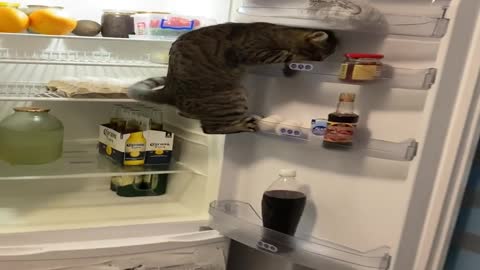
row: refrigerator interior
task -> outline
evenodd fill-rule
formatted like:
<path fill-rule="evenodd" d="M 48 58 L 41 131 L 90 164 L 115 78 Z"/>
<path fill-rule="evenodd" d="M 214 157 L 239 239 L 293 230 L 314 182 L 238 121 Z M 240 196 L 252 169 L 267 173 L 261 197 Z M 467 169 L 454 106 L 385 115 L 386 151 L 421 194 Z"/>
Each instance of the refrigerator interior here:
<path fill-rule="evenodd" d="M 275 114 L 298 122 L 298 129 L 307 132 L 312 118 L 324 118 L 335 109 L 340 91 L 356 93 L 356 111 L 360 116 L 358 142 L 351 151 L 335 151 L 322 149 L 321 142 L 266 134 L 242 134 L 223 136 L 208 136 L 203 134 L 197 122 L 180 117 L 173 108 L 164 107 L 164 123 L 176 136 L 174 156 L 177 162 L 169 177 L 169 187 L 166 196 L 143 198 L 120 198 L 109 190 L 110 176 L 122 174 L 101 167 L 96 161 L 94 143 L 98 135 L 98 125 L 108 121 L 113 102 L 43 98 L 20 95 L 21 91 L 63 76 L 88 77 L 110 77 L 134 80 L 166 74 L 166 65 L 147 62 L 146 54 L 167 53 L 170 42 L 68 38 L 6 34 L 0 34 L 0 47 L 5 55 L 1 58 L 0 89 L 1 98 L 0 118 L 10 114 L 13 107 L 32 104 L 49 107 L 65 126 L 67 150 L 89 149 L 73 162 L 67 157 L 45 169 L 13 168 L 1 162 L 0 185 L 0 238 L 15 246 L 22 235 L 49 235 L 60 229 L 68 239 L 68 230 L 93 230 L 106 238 L 121 237 L 123 230 L 130 231 L 142 227 L 142 235 L 182 233 L 195 230 L 208 223 L 208 204 L 214 200 L 236 200 L 248 203 L 258 212 L 263 191 L 276 179 L 278 170 L 284 168 L 296 168 L 300 179 L 308 189 L 308 203 L 299 228 L 299 234 L 324 239 L 357 250 L 373 250 L 379 247 L 389 247 L 394 261 L 404 236 L 412 199 L 418 183 L 418 170 L 425 158 L 422 153 L 428 130 L 428 121 L 437 110 L 439 91 L 445 91 L 435 83 L 437 69 L 441 70 L 443 61 L 437 56 L 447 54 L 451 33 L 447 32 L 449 20 L 453 16 L 457 2 L 421 0 L 397 1 L 357 1 L 361 5 L 370 4 L 376 8 L 369 11 L 380 16 L 368 26 L 357 30 L 354 19 L 347 28 L 344 20 L 327 16 L 328 24 L 302 17 L 305 1 L 296 1 L 297 6 L 286 6 L 289 13 L 276 16 L 277 6 L 258 7 L 259 0 L 160 1 L 134 1 L 120 1 L 84 2 L 81 6 L 70 1 L 51 1 L 45 4 L 62 5 L 76 18 L 99 20 L 102 9 L 162 10 L 212 18 L 218 22 L 235 21 L 245 22 L 262 21 L 307 27 L 322 26 L 333 28 L 340 42 L 336 52 L 323 63 L 312 63 L 312 72 L 301 72 L 294 78 L 282 78 L 280 66 L 255 67 L 244 80 L 253 113 L 264 116 Z M 346 84 L 338 81 L 335 67 L 339 67 L 345 52 L 384 53 L 385 74 L 373 84 Z M 67 51 L 86 56 L 74 63 L 53 52 Z M 51 58 L 32 61 L 33 57 L 45 52 Z M 110 52 L 108 59 L 98 60 L 95 55 Z M 295 1 L 266 1 L 282 5 Z M 373 269 L 388 268 L 383 262 Z"/>
<path fill-rule="evenodd" d="M 80 38 L 58 38 L 39 35 L 17 34 L 3 34 L 0 39 L 0 45 L 2 49 L 0 82 L 1 98 L 0 115 L 2 119 L 13 112 L 14 107 L 31 105 L 50 108 L 52 114 L 61 120 L 65 127 L 64 155 L 61 160 L 42 166 L 13 166 L 1 161 L 0 234 L 4 236 L 13 233 L 47 231 L 141 224 L 172 224 L 171 228 L 166 231 L 149 233 L 169 234 L 196 231 L 208 221 L 208 203 L 217 198 L 218 184 L 218 172 L 224 136 L 211 137 L 204 135 L 196 122 L 179 117 L 174 109 L 164 108 L 165 128 L 175 133 L 174 164 L 169 171 L 156 172 L 169 175 L 167 196 L 123 198 L 110 191 L 110 176 L 126 175 L 155 174 L 156 171 L 146 172 L 135 170 L 127 171 L 112 165 L 102 157 L 97 157 L 96 145 L 100 124 L 108 123 L 114 104 L 134 105 L 133 100 L 71 99 L 42 94 L 40 88 L 50 80 L 76 77 L 85 79 L 122 80 L 133 82 L 155 76 L 166 75 L 167 65 L 150 62 L 146 59 L 153 54 L 167 54 L 172 41 L 137 41 L 124 39 Z M 223 1 L 213 0 L 200 3 L 189 1 L 164 2 L 152 1 L 119 1 L 85 2 L 80 5 L 71 1 L 19 1 L 24 4 L 62 5 L 71 16 L 80 19 L 100 20 L 103 10 L 108 9 L 162 11 L 213 18 L 219 22 L 227 21 L 229 4 Z M 190 225 L 175 227 L 178 223 Z M 75 61 L 68 56 L 75 55 Z"/>

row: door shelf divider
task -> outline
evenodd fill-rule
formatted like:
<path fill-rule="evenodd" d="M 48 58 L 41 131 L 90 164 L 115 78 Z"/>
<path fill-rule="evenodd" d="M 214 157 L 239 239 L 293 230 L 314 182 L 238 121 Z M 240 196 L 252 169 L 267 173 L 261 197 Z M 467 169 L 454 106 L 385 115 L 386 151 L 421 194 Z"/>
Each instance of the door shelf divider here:
<path fill-rule="evenodd" d="M 353 142 L 353 146 L 338 146 L 333 149 L 322 148 L 326 151 L 348 151 L 361 153 L 364 155 L 376 158 L 389 160 L 402 161 L 409 161 L 413 160 L 417 153 L 418 145 L 417 141 L 411 138 L 400 142 L 394 142 L 369 138 L 371 139 L 357 139 Z M 283 138 L 287 139 L 311 146 L 313 148 L 317 148 L 322 147 L 323 140 L 323 136 L 317 136 L 312 133 L 310 128 L 299 126 L 295 126 L 263 120 L 259 120 L 259 133 L 271 137 Z"/>
<path fill-rule="evenodd" d="M 159 68 L 164 68 L 169 66 L 166 64 L 153 63 L 150 59 L 150 55 L 146 55 L 141 57 L 131 58 L 126 58 L 118 56 L 109 52 L 101 51 L 75 51 L 71 50 L 65 51 L 43 50 L 35 51 L 19 51 L 15 49 L 7 48 L 0 48 L 0 63 L 7 64 L 34 64 L 59 65 L 99 66 L 126 67 Z"/>
<path fill-rule="evenodd" d="M 63 153 L 62 157 L 58 160 L 48 164 L 40 165 L 11 165 L 8 163 L 0 160 L 0 181 L 9 180 L 32 180 L 55 179 L 68 179 L 91 178 L 121 176 L 133 176 L 163 174 L 196 173 L 181 163 L 173 162 L 169 165 L 149 166 L 139 166 L 123 167 L 116 164 L 106 158 L 98 154 L 96 139 L 79 140 L 65 141 Z"/>
<path fill-rule="evenodd" d="M 308 8 L 268 7 L 252 6 L 244 5 L 237 10 L 239 14 L 237 20 L 241 22 L 264 22 L 292 26 L 308 28 L 337 30 L 341 31 L 364 32 L 375 34 L 386 34 L 407 36 L 440 38 L 444 36 L 448 29 L 449 19 L 444 17 L 446 11 L 446 7 L 434 7 L 435 15 L 421 16 L 402 14 L 391 14 L 383 13 L 379 10 L 362 7 L 351 7 L 358 10 L 359 14 L 351 9 L 345 12 L 341 12 L 337 7 L 331 7 L 330 11 L 321 12 Z M 361 14 L 362 10 L 366 10 L 364 15 Z"/>
<path fill-rule="evenodd" d="M 279 256 L 292 263 L 315 269 L 370 270 L 376 269 L 385 270 L 389 268 L 390 261 L 389 248 L 384 246 L 370 251 L 362 252 L 324 240 L 320 240 L 312 237 L 292 236 L 271 230 L 263 227 L 260 216 L 249 203 L 237 201 L 215 201 L 210 204 L 210 226 L 229 238 L 248 246 L 254 249 Z"/>
<path fill-rule="evenodd" d="M 135 100 L 127 98 L 89 97 L 66 97 L 54 91 L 49 91 L 45 83 L 23 82 L 11 82 L 9 83 L 0 83 L 0 101 L 51 101 L 96 102 L 119 102 L 123 103 L 128 102 L 136 102 Z"/>
<path fill-rule="evenodd" d="M 387 65 L 382 66 L 382 75 L 375 80 L 367 82 L 349 82 L 338 79 L 341 63 L 333 62 L 303 62 L 301 63 L 293 63 L 289 64 L 289 68 L 306 76 L 318 76 L 318 78 L 321 82 L 358 85 L 367 86 L 381 86 L 387 88 L 397 88 L 417 90 L 428 90 L 435 82 L 437 70 L 435 68 L 419 69 L 414 69 L 398 68 Z M 275 76 L 284 76 L 283 74 L 284 64 L 271 64 L 273 65 L 256 66 L 249 69 L 249 72 L 260 75 Z"/>

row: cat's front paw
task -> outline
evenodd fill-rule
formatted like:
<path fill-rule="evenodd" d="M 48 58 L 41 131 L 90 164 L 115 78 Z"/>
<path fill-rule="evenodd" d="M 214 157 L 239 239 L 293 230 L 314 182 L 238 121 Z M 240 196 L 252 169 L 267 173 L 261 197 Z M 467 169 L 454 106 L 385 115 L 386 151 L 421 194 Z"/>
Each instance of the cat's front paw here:
<path fill-rule="evenodd" d="M 258 122 L 262 119 L 260 116 L 253 115 L 243 119 L 242 123 L 246 130 L 246 131 L 251 132 L 256 132 L 260 129 L 259 128 Z"/>

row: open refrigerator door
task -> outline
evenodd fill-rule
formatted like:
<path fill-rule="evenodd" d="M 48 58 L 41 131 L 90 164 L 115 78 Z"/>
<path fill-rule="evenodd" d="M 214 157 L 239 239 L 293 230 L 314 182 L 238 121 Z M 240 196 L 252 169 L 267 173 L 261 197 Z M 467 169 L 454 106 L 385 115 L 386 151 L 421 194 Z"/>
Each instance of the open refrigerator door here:
<path fill-rule="evenodd" d="M 390 269 L 441 270 L 443 254 L 437 252 L 435 260 L 430 257 L 432 249 L 447 249 L 448 237 L 436 248 L 436 227 L 441 219 L 440 210 L 446 197 L 440 196 L 434 204 L 431 200 L 441 178 L 448 178 L 450 174 L 439 175 L 447 164 L 468 154 L 458 149 L 459 138 L 453 145 L 449 139 L 469 133 L 457 132 L 473 115 L 457 108 L 474 108 L 476 80 L 477 69 L 468 70 L 464 67 L 473 59 L 475 44 L 476 23 L 479 7 L 476 1 L 324 1 L 288 1 L 249 0 L 233 2 L 232 20 L 242 22 L 265 22 L 333 30 L 339 41 L 336 53 L 320 63 L 300 62 L 292 63 L 287 67 L 298 72 L 296 80 L 282 78 L 282 66 L 259 66 L 246 80 L 252 99 L 252 109 L 265 116 L 263 132 L 268 136 L 248 136 L 226 137 L 222 184 L 223 198 L 246 202 L 259 211 L 262 193 L 279 168 L 298 168 L 300 178 L 308 183 L 309 199 L 300 228 L 301 232 L 360 250 L 367 250 L 385 245 L 391 248 L 388 253 L 392 257 Z M 356 112 L 360 115 L 357 140 L 349 151 L 318 150 L 323 144 L 311 131 L 311 123 L 325 118 L 334 108 L 337 94 L 348 91 L 356 94 Z M 384 54 L 382 76 L 373 82 L 345 82 L 338 77 L 338 69 L 344 60 L 343 54 L 351 53 Z M 368 26 L 357 22 L 364 10 Z M 342 14 L 354 11 L 358 14 L 344 18 Z M 452 118 L 454 114 L 462 119 L 461 124 Z M 382 143 L 380 147 L 376 144 L 379 138 Z M 433 213 L 436 218 L 428 221 Z M 232 185 L 235 191 L 228 192 Z"/>

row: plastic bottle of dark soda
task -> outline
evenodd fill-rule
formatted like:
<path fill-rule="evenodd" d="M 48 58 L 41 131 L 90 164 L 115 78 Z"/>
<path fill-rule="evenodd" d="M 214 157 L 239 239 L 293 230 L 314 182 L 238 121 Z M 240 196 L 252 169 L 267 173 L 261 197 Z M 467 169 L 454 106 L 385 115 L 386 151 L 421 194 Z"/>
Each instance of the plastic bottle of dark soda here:
<path fill-rule="evenodd" d="M 289 235 L 294 235 L 304 210 L 306 202 L 306 195 L 300 191 L 301 186 L 295 178 L 296 176 L 296 171 L 289 169 L 282 169 L 279 174 L 280 178 L 278 179 L 264 192 L 262 200 L 262 210 L 263 226 L 270 229 Z"/>

